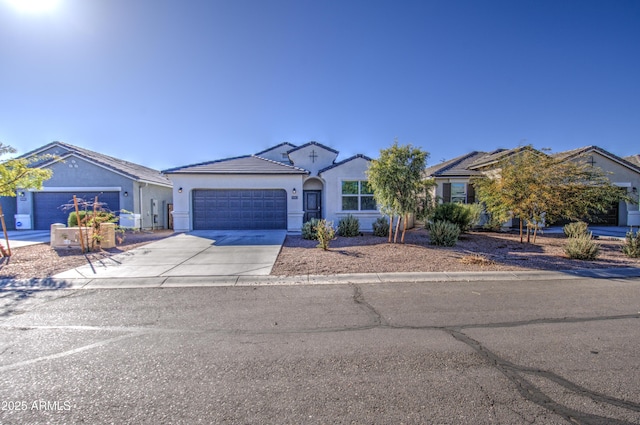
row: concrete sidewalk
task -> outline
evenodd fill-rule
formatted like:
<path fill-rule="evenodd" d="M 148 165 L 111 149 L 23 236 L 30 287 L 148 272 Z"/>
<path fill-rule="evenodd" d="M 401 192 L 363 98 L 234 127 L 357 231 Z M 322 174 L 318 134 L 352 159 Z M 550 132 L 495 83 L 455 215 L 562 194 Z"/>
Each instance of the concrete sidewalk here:
<path fill-rule="evenodd" d="M 371 283 L 376 284 L 407 282 L 412 283 L 433 283 L 485 281 L 528 281 L 575 280 L 583 278 L 614 279 L 640 278 L 640 268 L 612 268 L 608 269 L 587 269 L 560 271 L 534 271 L 480 272 L 438 272 L 416 273 L 375 273 L 328 275 L 277 276 L 265 275 L 261 276 L 251 275 L 220 276 L 179 276 L 84 278 L 50 278 L 17 280 L 9 279 L 0 280 L 0 290 L 45 290 L 68 289 L 118 289 L 196 287 L 221 287 L 296 285 L 357 284 Z"/>
<path fill-rule="evenodd" d="M 198 231 L 172 236 L 114 256 L 55 275 L 55 279 L 144 279 L 155 278 L 161 280 L 170 277 L 235 276 L 243 275 L 260 276 L 269 275 L 278 255 L 287 232 L 283 230 L 261 230 L 259 231 Z"/>

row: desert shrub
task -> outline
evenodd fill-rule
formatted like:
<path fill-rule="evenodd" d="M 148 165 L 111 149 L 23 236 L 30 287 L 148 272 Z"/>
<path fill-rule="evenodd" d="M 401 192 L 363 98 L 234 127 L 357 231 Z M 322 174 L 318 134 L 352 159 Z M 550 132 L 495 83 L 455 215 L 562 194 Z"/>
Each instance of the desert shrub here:
<path fill-rule="evenodd" d="M 447 221 L 458 226 L 461 232 L 468 231 L 471 227 L 479 222 L 482 209 L 480 204 L 443 203 L 437 206 L 434 211 L 432 217 L 432 222 L 443 221 Z"/>
<path fill-rule="evenodd" d="M 388 235 L 389 233 L 389 223 L 386 217 L 382 216 L 384 217 L 379 217 L 373 224 L 373 234 L 376 236 L 380 236 L 384 237 Z"/>
<path fill-rule="evenodd" d="M 315 218 L 311 218 L 311 219 L 303 224 L 302 231 L 302 238 L 309 240 L 317 240 L 317 228 L 319 220 Z"/>
<path fill-rule="evenodd" d="M 579 237 L 585 235 L 589 235 L 588 227 L 587 223 L 580 221 L 574 222 L 568 224 L 563 227 L 564 234 L 569 238 L 574 238 Z"/>
<path fill-rule="evenodd" d="M 633 230 L 629 230 L 626 234 L 625 242 L 622 248 L 623 253 L 629 257 L 636 258 L 640 257 L 640 229 L 634 235 Z"/>
<path fill-rule="evenodd" d="M 464 204 L 463 206 L 467 209 L 469 213 L 468 220 L 469 226 L 467 230 L 476 226 L 480 223 L 484 209 L 481 203 L 474 203 L 472 204 Z"/>
<path fill-rule="evenodd" d="M 98 211 L 95 216 L 95 219 L 93 216 L 93 211 L 88 211 L 80 210 L 79 213 L 80 219 L 83 223 L 83 225 L 94 226 L 94 224 L 105 223 L 118 221 L 113 213 L 104 211 Z M 67 227 L 78 227 L 78 216 L 74 210 L 69 215 L 67 221 Z"/>
<path fill-rule="evenodd" d="M 434 222 L 429 225 L 431 244 L 439 246 L 446 246 L 450 247 L 456 245 L 460 233 L 460 229 L 458 225 L 447 221 L 440 220 Z"/>
<path fill-rule="evenodd" d="M 339 220 L 337 231 L 337 234 L 344 237 L 354 237 L 359 235 L 359 228 L 360 224 L 358 218 L 350 214 L 349 215 Z"/>
<path fill-rule="evenodd" d="M 332 222 L 327 222 L 324 218 L 318 222 L 316 229 L 317 239 L 320 243 L 316 246 L 326 251 L 329 247 L 330 242 L 335 238 L 335 230 Z"/>
<path fill-rule="evenodd" d="M 460 260 L 461 263 L 471 265 L 487 266 L 495 264 L 495 262 L 483 255 L 476 253 L 472 254 L 463 256 Z"/>
<path fill-rule="evenodd" d="M 588 260 L 595 260 L 599 254 L 599 245 L 593 241 L 590 232 L 576 237 L 569 238 L 565 246 L 565 252 L 568 257 L 573 259 Z"/>

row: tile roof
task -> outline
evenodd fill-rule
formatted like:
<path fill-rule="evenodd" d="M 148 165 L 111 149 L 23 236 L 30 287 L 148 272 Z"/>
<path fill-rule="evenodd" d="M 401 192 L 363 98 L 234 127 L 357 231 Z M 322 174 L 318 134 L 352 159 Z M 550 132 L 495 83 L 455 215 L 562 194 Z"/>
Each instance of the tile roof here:
<path fill-rule="evenodd" d="M 63 142 L 55 141 L 35 150 L 20 156 L 23 157 L 29 157 L 59 146 L 63 152 L 59 152 L 58 155 L 63 158 L 69 155 L 74 155 L 89 161 L 106 167 L 135 180 L 141 182 L 156 184 L 171 187 L 172 185 L 171 181 L 159 171 L 154 169 L 113 157 Z M 50 165 L 59 160 L 55 158 L 37 164 L 38 168 Z"/>
<path fill-rule="evenodd" d="M 288 142 L 284 142 L 277 145 L 273 146 L 269 148 L 254 154 L 256 156 L 260 156 L 265 153 L 276 149 L 283 146 L 290 146 L 293 150 L 297 146 L 293 144 Z"/>
<path fill-rule="evenodd" d="M 481 172 L 469 169 L 468 167 L 480 159 L 489 154 L 485 152 L 474 151 L 469 153 L 441 163 L 427 168 L 425 171 L 425 175 L 434 177 L 457 176 L 465 176 L 480 175 Z"/>
<path fill-rule="evenodd" d="M 552 155 L 555 158 L 561 160 L 567 160 L 575 158 L 590 152 L 596 152 L 614 161 L 619 163 L 624 166 L 631 169 L 636 172 L 640 173 L 640 164 L 636 163 L 624 158 L 620 157 L 605 150 L 595 145 L 591 145 L 567 151 L 557 153 Z"/>
<path fill-rule="evenodd" d="M 546 154 L 533 148 L 532 146 L 528 145 L 526 146 L 520 146 L 516 148 L 508 149 L 498 149 L 480 158 L 472 164 L 468 165 L 472 169 L 478 169 L 495 164 L 510 156 L 514 155 L 520 152 L 527 150 L 538 153 L 541 155 L 546 155 Z"/>
<path fill-rule="evenodd" d="M 244 156 L 234 157 L 195 164 L 164 170 L 163 172 L 169 174 L 275 174 L 308 174 L 309 172 L 301 168 L 253 155 L 246 155 Z"/>

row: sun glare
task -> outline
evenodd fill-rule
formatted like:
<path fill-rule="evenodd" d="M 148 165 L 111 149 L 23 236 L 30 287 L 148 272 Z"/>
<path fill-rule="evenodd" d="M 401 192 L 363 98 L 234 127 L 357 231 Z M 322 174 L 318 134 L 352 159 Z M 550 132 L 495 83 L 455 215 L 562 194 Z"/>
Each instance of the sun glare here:
<path fill-rule="evenodd" d="M 55 9 L 59 5 L 60 0 L 3 0 L 10 5 L 15 9 L 21 12 L 30 13 L 39 13 L 51 11 Z"/>

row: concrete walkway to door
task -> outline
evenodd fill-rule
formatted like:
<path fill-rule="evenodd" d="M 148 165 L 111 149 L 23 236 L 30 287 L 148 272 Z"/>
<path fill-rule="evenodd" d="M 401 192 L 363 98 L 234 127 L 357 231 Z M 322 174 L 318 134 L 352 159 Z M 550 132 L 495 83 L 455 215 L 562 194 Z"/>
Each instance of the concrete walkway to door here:
<path fill-rule="evenodd" d="M 102 261 L 89 264 L 55 275 L 54 278 L 71 279 L 125 278 L 177 277 L 260 275 L 269 275 L 278 255 L 286 234 L 286 230 L 261 230 L 249 231 L 232 230 L 228 231 L 196 231 L 175 235 L 111 257 Z"/>

